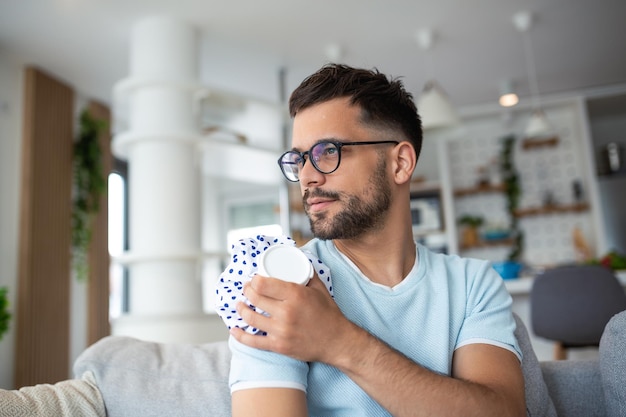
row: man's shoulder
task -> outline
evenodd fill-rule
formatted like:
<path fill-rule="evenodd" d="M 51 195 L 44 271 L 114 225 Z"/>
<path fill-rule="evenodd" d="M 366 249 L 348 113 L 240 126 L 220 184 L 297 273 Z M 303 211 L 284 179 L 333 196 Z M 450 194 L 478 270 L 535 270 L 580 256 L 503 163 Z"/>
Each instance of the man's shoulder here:
<path fill-rule="evenodd" d="M 419 246 L 419 260 L 426 269 L 427 273 L 444 274 L 450 279 L 457 280 L 461 277 L 466 281 L 470 281 L 476 278 L 485 279 L 482 277 L 493 275 L 497 276 L 497 272 L 491 267 L 491 262 L 486 260 L 468 257 L 463 257 L 456 254 L 447 254 L 433 251 L 423 246 Z"/>
<path fill-rule="evenodd" d="M 332 247 L 332 241 L 326 240 L 322 240 L 317 238 L 313 238 L 300 247 L 302 251 L 307 251 L 314 254 L 319 257 L 329 252 L 329 242 Z"/>
<path fill-rule="evenodd" d="M 464 267 L 469 266 L 477 268 L 482 268 L 490 266 L 490 262 L 486 260 L 482 259 L 461 256 L 457 254 L 449 254 L 440 252 L 436 252 L 422 245 L 418 244 L 419 258 L 424 260 L 426 262 L 443 265 L 448 265 L 456 267 Z"/>

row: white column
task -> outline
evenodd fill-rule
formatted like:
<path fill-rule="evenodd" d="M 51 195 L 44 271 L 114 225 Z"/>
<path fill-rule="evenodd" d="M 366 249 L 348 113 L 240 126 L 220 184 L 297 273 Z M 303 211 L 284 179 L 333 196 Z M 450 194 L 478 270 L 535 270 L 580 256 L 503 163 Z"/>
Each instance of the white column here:
<path fill-rule="evenodd" d="M 114 152 L 120 157 L 128 160 L 129 168 L 128 186 L 129 192 L 129 251 L 119 259 L 129 267 L 130 312 L 112 323 L 113 334 L 124 335 L 161 342 L 201 342 L 209 340 L 208 317 L 203 313 L 201 279 L 201 193 L 200 178 L 201 170 L 199 150 L 200 130 L 194 114 L 194 96 L 198 90 L 196 34 L 192 27 L 180 21 L 163 17 L 151 17 L 138 22 L 133 29 L 131 42 L 130 75 L 115 86 L 116 103 L 125 111 L 127 130 L 115 136 L 113 144 Z"/>

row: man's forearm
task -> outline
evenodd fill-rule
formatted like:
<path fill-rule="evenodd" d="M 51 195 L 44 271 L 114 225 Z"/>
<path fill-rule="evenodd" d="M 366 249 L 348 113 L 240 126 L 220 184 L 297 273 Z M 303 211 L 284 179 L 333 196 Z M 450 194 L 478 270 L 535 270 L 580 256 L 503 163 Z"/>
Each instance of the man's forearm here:
<path fill-rule="evenodd" d="M 332 364 L 341 370 L 382 406 L 396 417 L 409 416 L 457 415 L 470 416 L 525 416 L 523 393 L 523 379 L 519 380 L 521 373 L 513 372 L 512 378 L 506 378 L 510 371 L 505 371 L 500 382 L 496 377 L 491 376 L 494 372 L 487 370 L 477 378 L 481 382 L 461 379 L 435 373 L 417 364 L 365 331 L 357 328 L 351 336 L 352 346 L 349 354 L 337 356 Z M 486 345 L 487 350 L 496 349 L 502 350 L 505 355 L 509 353 L 500 348 Z M 517 388 L 521 382 L 521 397 Z M 513 360 L 518 361 L 511 352 Z M 512 381 L 506 379 L 519 379 Z"/>

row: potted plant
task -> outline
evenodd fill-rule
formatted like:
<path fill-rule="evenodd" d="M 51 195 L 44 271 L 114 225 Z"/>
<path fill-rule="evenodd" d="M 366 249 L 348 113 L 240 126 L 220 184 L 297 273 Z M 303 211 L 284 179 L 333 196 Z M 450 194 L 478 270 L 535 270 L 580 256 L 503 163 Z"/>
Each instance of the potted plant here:
<path fill-rule="evenodd" d="M 465 226 L 462 231 L 462 238 L 461 238 L 463 246 L 471 247 L 472 246 L 476 246 L 479 242 L 479 235 L 478 231 L 484 222 L 484 218 L 480 216 L 472 215 L 464 215 L 459 218 L 458 223 L 463 226 Z"/>
<path fill-rule="evenodd" d="M 591 260 L 589 263 L 591 264 L 603 266 L 614 271 L 626 270 L 626 255 L 622 254 L 615 250 L 611 250 L 600 258 Z"/>

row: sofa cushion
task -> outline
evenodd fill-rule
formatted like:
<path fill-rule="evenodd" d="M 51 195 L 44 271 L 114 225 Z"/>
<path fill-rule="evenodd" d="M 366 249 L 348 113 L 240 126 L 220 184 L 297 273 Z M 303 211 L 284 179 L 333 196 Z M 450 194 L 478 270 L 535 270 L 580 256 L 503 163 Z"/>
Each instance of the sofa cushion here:
<path fill-rule="evenodd" d="M 557 416 L 553 402 L 549 395 L 547 387 L 544 381 L 540 366 L 530 341 L 527 330 L 524 324 L 518 316 L 514 314 L 516 325 L 515 335 L 523 355 L 522 364 L 522 369 L 525 381 L 525 391 L 527 414 L 530 417 L 555 417 Z"/>
<path fill-rule="evenodd" d="M 597 360 L 558 360 L 541 362 L 542 373 L 557 412 L 560 417 L 576 416 L 593 417 L 606 417 L 606 411 L 602 386 L 599 363 Z"/>
<path fill-rule="evenodd" d="M 600 342 L 599 354 L 600 358 L 600 366 L 608 416 L 626 416 L 626 310 L 614 316 L 613 316 L 606 326 Z"/>
<path fill-rule="evenodd" d="M 122 336 L 108 336 L 87 349 L 77 360 L 74 365 L 74 373 L 79 376 L 86 372 L 92 372 L 103 398 L 108 417 L 129 416 L 199 416 L 230 417 L 231 413 L 228 380 L 230 361 L 230 352 L 226 342 L 217 342 L 198 345 L 153 343 Z"/>

